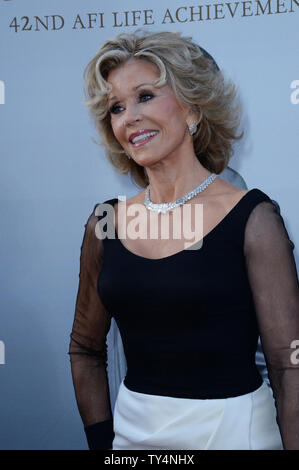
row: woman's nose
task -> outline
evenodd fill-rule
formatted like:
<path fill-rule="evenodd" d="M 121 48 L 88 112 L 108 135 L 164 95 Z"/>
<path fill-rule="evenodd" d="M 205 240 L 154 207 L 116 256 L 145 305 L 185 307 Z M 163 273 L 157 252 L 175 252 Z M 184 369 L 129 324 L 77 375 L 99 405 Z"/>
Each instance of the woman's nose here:
<path fill-rule="evenodd" d="M 138 106 L 139 105 L 134 103 L 132 104 L 127 105 L 124 116 L 124 126 L 127 126 L 134 125 L 134 124 L 142 119 L 142 115 Z"/>

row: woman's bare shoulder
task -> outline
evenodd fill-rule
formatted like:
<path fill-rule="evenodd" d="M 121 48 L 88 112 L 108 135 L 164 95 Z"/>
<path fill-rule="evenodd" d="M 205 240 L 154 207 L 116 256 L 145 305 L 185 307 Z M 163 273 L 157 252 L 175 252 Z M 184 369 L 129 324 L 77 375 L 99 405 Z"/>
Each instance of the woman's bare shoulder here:
<path fill-rule="evenodd" d="M 237 187 L 230 183 L 218 177 L 215 181 L 214 193 L 220 195 L 218 196 L 225 195 L 229 195 L 236 196 L 239 194 L 240 196 L 245 194 L 249 191 L 246 189 L 242 189 L 238 187 Z"/>
<path fill-rule="evenodd" d="M 244 195 L 250 190 L 246 189 L 241 189 L 219 178 L 215 181 L 216 184 L 209 194 L 210 201 L 214 203 L 216 208 L 217 204 L 218 205 L 228 211 L 241 200 Z"/>

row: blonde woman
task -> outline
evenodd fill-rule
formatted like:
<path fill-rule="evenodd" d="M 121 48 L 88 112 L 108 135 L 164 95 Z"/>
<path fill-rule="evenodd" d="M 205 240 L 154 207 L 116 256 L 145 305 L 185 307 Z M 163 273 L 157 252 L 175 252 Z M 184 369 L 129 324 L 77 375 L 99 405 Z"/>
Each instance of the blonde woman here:
<path fill-rule="evenodd" d="M 117 171 L 129 174 L 142 191 L 126 201 L 113 198 L 96 205 L 88 219 L 81 248 L 79 288 L 69 350 L 76 398 L 90 449 L 136 449 L 299 449 L 299 368 L 293 351 L 299 337 L 299 290 L 292 243 L 285 228 L 283 219 L 267 194 L 257 188 L 242 191 L 218 176 L 227 167 L 234 141 L 242 136 L 238 132 L 240 113 L 234 84 L 224 78 L 212 57 L 191 39 L 174 32 L 149 33 L 138 31 L 131 34 L 122 34 L 105 42 L 87 67 L 85 73 L 87 101 L 111 163 Z M 114 410 L 111 409 L 107 371 L 106 338 L 113 317 L 122 337 L 127 364 L 127 373 L 120 386 Z M 264 382 L 254 361 L 259 334 L 268 366 L 271 389 Z M 192 242 L 182 229 L 188 225 L 194 235 Z M 168 237 L 160 235 L 164 226 L 173 228 Z"/>

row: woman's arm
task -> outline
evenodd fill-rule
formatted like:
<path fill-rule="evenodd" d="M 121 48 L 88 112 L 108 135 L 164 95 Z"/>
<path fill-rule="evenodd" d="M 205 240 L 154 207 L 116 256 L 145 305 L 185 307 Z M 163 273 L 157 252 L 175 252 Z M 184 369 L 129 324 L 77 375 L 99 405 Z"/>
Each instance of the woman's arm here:
<path fill-rule="evenodd" d="M 273 392 L 277 414 L 277 419 L 283 443 L 285 449 L 299 449 L 299 353 L 295 353 L 299 346 L 299 287 L 296 266 L 293 254 L 294 246 L 287 233 L 283 219 L 274 203 L 268 202 L 259 203 L 252 211 L 248 219 L 245 231 L 244 246 L 248 276 L 253 296 L 263 349 L 267 364 L 270 382 Z"/>
<path fill-rule="evenodd" d="M 69 347 L 72 376 L 77 403 L 80 415 L 83 422 L 89 449 L 107 449 L 112 447 L 112 441 L 114 437 L 113 428 L 113 418 L 111 409 L 109 387 L 107 372 L 107 349 L 106 338 L 111 322 L 111 316 L 105 309 L 100 299 L 97 289 L 97 279 L 102 265 L 103 253 L 102 241 L 95 236 L 95 227 L 98 220 L 93 211 L 85 225 L 85 230 L 81 248 L 79 282 L 74 319 Z"/>

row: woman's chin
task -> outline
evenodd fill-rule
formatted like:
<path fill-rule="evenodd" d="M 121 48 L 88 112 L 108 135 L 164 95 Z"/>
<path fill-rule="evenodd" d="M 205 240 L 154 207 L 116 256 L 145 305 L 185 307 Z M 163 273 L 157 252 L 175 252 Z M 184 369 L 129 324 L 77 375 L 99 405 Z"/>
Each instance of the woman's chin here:
<path fill-rule="evenodd" d="M 139 156 L 132 156 L 132 157 L 137 164 L 144 167 L 149 167 L 155 164 L 160 162 L 161 159 L 157 159 L 157 157 L 155 156 L 143 156 L 137 155 Z"/>

